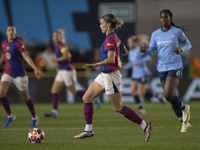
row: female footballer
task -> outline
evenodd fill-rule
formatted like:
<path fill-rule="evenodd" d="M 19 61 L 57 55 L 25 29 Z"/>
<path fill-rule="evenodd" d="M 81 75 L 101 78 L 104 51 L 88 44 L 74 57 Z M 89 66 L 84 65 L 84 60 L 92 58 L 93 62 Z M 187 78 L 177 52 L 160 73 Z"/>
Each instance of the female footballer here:
<path fill-rule="evenodd" d="M 127 43 L 129 50 L 128 62 L 124 67 L 124 69 L 127 69 L 132 68 L 132 76 L 131 89 L 131 93 L 134 98 L 135 101 L 139 110 L 138 113 L 141 114 L 145 114 L 145 110 L 144 110 L 142 102 L 144 102 L 144 98 L 146 91 L 146 87 L 150 74 L 150 72 L 148 68 L 147 67 L 146 62 L 151 61 L 151 57 L 147 55 L 143 54 L 139 52 L 140 47 L 139 46 L 140 39 L 136 36 L 132 36 L 128 38 Z"/>
<path fill-rule="evenodd" d="M 52 99 L 52 111 L 45 113 L 44 112 L 44 116 L 49 117 L 56 117 L 58 116 L 58 112 L 59 94 L 57 94 L 61 91 L 64 86 L 66 86 L 70 92 L 74 95 L 83 97 L 85 90 L 79 90 L 79 92 L 76 88 L 76 84 L 77 80 L 76 71 L 74 67 L 71 63 L 71 55 L 69 51 L 67 46 L 64 44 L 65 42 L 64 30 L 60 29 L 53 33 L 53 41 L 55 45 L 55 51 L 57 58 L 56 58 L 51 61 L 58 63 L 58 71 L 54 81 L 53 85 L 51 89 Z"/>
<path fill-rule="evenodd" d="M 185 51 L 190 49 L 191 45 L 188 39 L 181 28 L 176 26 L 175 25 L 172 20 L 173 15 L 171 11 L 167 9 L 165 9 L 160 12 L 160 17 L 161 27 L 152 33 L 151 39 L 150 42 L 149 49 L 146 50 L 142 45 L 140 48 L 140 52 L 150 55 L 154 54 L 156 50 L 158 51 L 157 58 L 158 58 L 157 67 L 159 74 L 163 90 L 163 94 L 166 99 L 166 100 L 170 102 L 175 113 L 179 119 L 182 123 L 181 133 L 186 132 L 187 132 L 188 128 L 191 127 L 190 122 L 189 124 L 190 114 L 190 107 L 189 105 L 185 105 L 176 94 L 175 91 L 177 87 L 182 74 L 183 67 L 182 66 L 182 59 L 180 54 Z M 180 47 L 179 43 L 183 44 L 183 47 Z"/>
<path fill-rule="evenodd" d="M 22 42 L 22 38 L 17 35 L 16 28 L 15 26 L 8 26 L 7 29 L 6 33 L 7 37 L 7 40 L 1 43 L 1 45 L 3 49 L 3 53 L 0 60 L 0 64 L 2 64 L 5 60 L 5 66 L 3 74 L 1 78 L 0 89 L 0 99 L 5 110 L 7 114 L 7 120 L 3 127 L 8 127 L 13 120 L 15 120 L 15 116 L 11 113 L 9 102 L 6 96 L 8 91 L 12 84 L 16 84 L 15 85 L 20 92 L 20 94 L 24 100 L 28 108 L 32 115 L 32 118 L 31 127 L 36 127 L 38 123 L 39 119 L 40 118 L 36 115 L 33 102 L 30 97 L 28 89 L 28 78 L 25 71 L 24 66 L 24 60 L 32 67 L 37 78 L 39 78 L 42 74 L 35 65 L 30 57 L 27 52 Z"/>
<path fill-rule="evenodd" d="M 121 74 L 119 70 L 120 70 L 122 64 L 121 59 L 122 61 L 122 54 L 127 55 L 128 53 L 126 47 L 122 43 L 114 32 L 114 30 L 120 28 L 123 23 L 123 21 L 117 18 L 111 14 L 107 14 L 100 18 L 100 26 L 102 33 L 106 35 L 105 41 L 103 43 L 100 50 L 101 57 L 101 61 L 94 64 L 84 64 L 83 68 L 99 67 L 100 73 L 89 87 L 83 97 L 84 107 L 84 113 L 86 122 L 85 131 L 80 134 L 73 137 L 76 139 L 80 139 L 94 136 L 94 132 L 92 127 L 93 109 L 93 101 L 96 97 L 102 95 L 105 91 L 107 96 L 115 111 L 121 113 L 125 117 L 131 121 L 141 126 L 145 133 L 145 141 L 148 142 L 150 138 L 152 129 L 152 125 L 150 122 L 146 122 L 139 117 L 132 109 L 122 104 L 122 95 L 121 90 L 122 78 Z"/>

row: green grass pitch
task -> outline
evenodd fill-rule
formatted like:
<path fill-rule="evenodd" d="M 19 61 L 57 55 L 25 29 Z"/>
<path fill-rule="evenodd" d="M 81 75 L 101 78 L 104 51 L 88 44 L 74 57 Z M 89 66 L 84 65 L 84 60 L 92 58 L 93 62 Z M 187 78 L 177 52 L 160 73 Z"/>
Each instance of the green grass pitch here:
<path fill-rule="evenodd" d="M 2 106 L 0 108 L 0 150 L 53 150 L 180 150 L 200 150 L 200 102 L 190 102 L 191 110 L 191 120 L 192 128 L 186 133 L 180 134 L 181 124 L 177 119 L 168 103 L 163 106 L 155 103 L 145 103 L 146 115 L 141 116 L 144 120 L 153 122 L 153 127 L 152 136 L 149 143 L 144 143 L 144 133 L 140 126 L 131 122 L 118 113 L 114 112 L 110 104 L 102 104 L 100 109 L 98 111 L 94 106 L 94 117 L 93 124 L 95 135 L 94 137 L 80 140 L 73 139 L 73 136 L 83 131 L 85 124 L 83 112 L 83 104 L 76 104 L 70 105 L 61 103 L 59 106 L 59 118 L 47 118 L 43 117 L 43 113 L 48 111 L 52 108 L 50 104 L 36 104 L 35 107 L 40 119 L 38 128 L 40 128 L 44 131 L 46 136 L 43 144 L 29 144 L 27 138 L 27 134 L 30 129 L 31 118 L 29 113 L 25 104 L 19 105 L 15 104 L 11 105 L 12 111 L 16 116 L 16 120 L 6 129 L 2 127 L 6 120 L 5 113 Z M 130 107 L 137 110 L 135 104 L 126 104 Z"/>

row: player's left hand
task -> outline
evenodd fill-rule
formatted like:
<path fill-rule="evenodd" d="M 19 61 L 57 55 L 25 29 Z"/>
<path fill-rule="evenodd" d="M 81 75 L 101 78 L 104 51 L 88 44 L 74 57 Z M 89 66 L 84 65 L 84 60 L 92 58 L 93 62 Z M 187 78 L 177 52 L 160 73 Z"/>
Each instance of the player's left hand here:
<path fill-rule="evenodd" d="M 40 70 L 36 69 L 35 71 L 34 69 L 34 72 L 37 78 L 40 79 L 41 76 L 42 78 L 43 74 Z"/>
<path fill-rule="evenodd" d="M 181 54 L 182 50 L 182 49 L 178 47 L 174 47 L 174 52 L 177 54 Z"/>
<path fill-rule="evenodd" d="M 85 69 L 96 67 L 96 64 L 86 64 L 82 67 Z"/>

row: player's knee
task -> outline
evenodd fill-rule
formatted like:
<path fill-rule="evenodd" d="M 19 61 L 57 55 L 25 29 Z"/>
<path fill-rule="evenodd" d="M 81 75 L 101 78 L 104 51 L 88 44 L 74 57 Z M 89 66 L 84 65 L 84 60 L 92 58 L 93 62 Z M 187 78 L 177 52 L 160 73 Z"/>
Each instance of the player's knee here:
<path fill-rule="evenodd" d="M 50 92 L 52 93 L 50 94 L 55 94 L 56 93 L 52 88 Z"/>
<path fill-rule="evenodd" d="M 119 112 L 120 113 L 123 107 L 122 103 L 121 105 L 115 106 L 113 106 L 115 112 Z"/>
<path fill-rule="evenodd" d="M 2 98 L 6 96 L 6 93 L 2 91 L 0 91 L 0 98 Z"/>
<path fill-rule="evenodd" d="M 88 103 L 91 102 L 89 97 L 86 96 L 88 95 L 84 95 L 82 98 L 82 99 L 84 103 Z"/>
<path fill-rule="evenodd" d="M 21 95 L 24 100 L 27 101 L 31 98 L 30 97 L 27 93 L 23 93 L 22 91 Z"/>
<path fill-rule="evenodd" d="M 135 96 L 136 95 L 136 91 L 134 90 L 131 91 L 132 96 Z"/>
<path fill-rule="evenodd" d="M 173 94 L 168 92 L 163 92 L 163 95 L 167 101 L 172 101 L 173 99 Z"/>

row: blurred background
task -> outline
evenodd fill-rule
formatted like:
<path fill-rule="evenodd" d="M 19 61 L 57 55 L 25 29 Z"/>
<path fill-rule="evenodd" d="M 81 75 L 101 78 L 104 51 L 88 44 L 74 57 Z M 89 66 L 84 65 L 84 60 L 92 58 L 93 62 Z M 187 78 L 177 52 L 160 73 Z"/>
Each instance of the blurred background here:
<path fill-rule="evenodd" d="M 31 68 L 27 65 L 25 65 L 29 78 L 29 82 L 30 94 L 36 103 L 45 102 L 51 102 L 50 90 L 56 73 L 56 64 L 53 64 L 50 60 L 55 57 L 54 50 L 54 46 L 52 42 L 52 33 L 59 28 L 65 29 L 66 41 L 72 55 L 72 62 L 77 70 L 78 81 L 77 86 L 78 89 L 86 89 L 89 85 L 99 73 L 97 69 L 83 71 L 82 66 L 86 63 L 98 62 L 100 58 L 99 48 L 103 42 L 105 37 L 101 32 L 99 28 L 99 18 L 105 14 L 111 13 L 125 21 L 125 24 L 117 33 L 121 40 L 126 44 L 129 36 L 140 34 L 146 34 L 150 37 L 152 32 L 160 27 L 159 18 L 159 12 L 163 9 L 170 9 L 173 13 L 173 20 L 175 24 L 186 29 L 185 33 L 189 39 L 192 45 L 192 50 L 182 54 L 184 66 L 184 73 L 178 89 L 180 96 L 184 101 L 195 100 L 200 100 L 200 54 L 199 50 L 200 46 L 200 10 L 199 8 L 200 4 L 199 0 L 140 0 L 0 0 L 0 42 L 6 40 L 5 32 L 8 25 L 12 25 L 16 26 L 18 35 L 24 35 L 26 47 L 31 57 L 35 63 L 45 75 L 42 79 L 38 80 L 35 77 Z M 154 55 L 151 62 L 148 63 L 148 66 L 151 71 L 151 79 L 150 86 L 153 91 L 161 93 L 160 81 L 156 69 L 156 55 Z M 131 79 L 130 76 L 131 70 L 124 72 L 122 70 L 123 80 L 122 91 L 124 102 L 134 102 L 131 95 L 130 84 Z M 80 102 L 81 99 L 72 95 L 65 89 L 61 93 L 61 101 L 71 103 Z M 9 99 L 14 103 L 23 102 L 18 93 L 15 87 L 12 87 L 8 94 Z M 104 102 L 109 102 L 105 95 L 99 98 Z M 3 64 L 0 68 L 1 74 L 4 68 Z M 127 57 L 124 57 L 124 65 L 127 61 Z M 152 102 L 158 102 L 154 98 Z"/>

